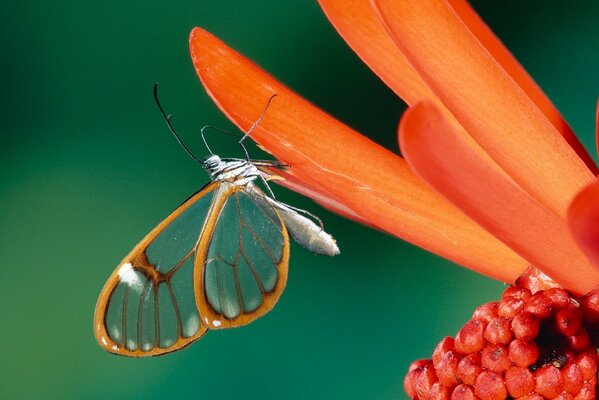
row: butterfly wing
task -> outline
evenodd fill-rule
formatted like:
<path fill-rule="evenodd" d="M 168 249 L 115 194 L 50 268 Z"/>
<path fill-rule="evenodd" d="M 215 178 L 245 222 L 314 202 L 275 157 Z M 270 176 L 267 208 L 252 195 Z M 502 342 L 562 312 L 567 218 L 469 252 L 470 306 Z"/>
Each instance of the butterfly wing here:
<path fill-rule="evenodd" d="M 201 238 L 196 261 L 195 275 L 196 301 L 203 323 L 211 329 L 235 327 L 247 324 L 268 312 L 278 300 L 286 284 L 288 271 L 289 249 L 289 237 L 284 223 L 276 209 L 268 203 L 263 193 L 251 184 L 247 187 L 231 185 L 221 187 L 223 193 L 215 204 L 214 220 L 207 223 L 207 228 Z M 251 195 L 248 188 L 252 188 Z"/>
<path fill-rule="evenodd" d="M 201 322 L 195 299 L 193 284 L 193 271 L 199 239 L 209 218 L 218 189 L 219 183 L 211 183 L 184 203 L 145 237 L 120 264 L 107 281 L 99 297 L 94 318 L 94 330 L 97 341 L 108 352 L 135 357 L 160 355 L 185 347 L 202 336 L 208 329 Z"/>

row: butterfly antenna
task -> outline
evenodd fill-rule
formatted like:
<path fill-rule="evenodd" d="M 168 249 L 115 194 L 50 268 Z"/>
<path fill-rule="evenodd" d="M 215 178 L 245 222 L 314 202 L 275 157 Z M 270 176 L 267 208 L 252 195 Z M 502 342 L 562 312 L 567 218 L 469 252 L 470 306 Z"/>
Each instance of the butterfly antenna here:
<path fill-rule="evenodd" d="M 200 133 L 202 140 L 205 145 L 206 148 L 210 154 L 211 155 L 213 155 L 213 153 L 208 144 L 206 140 L 204 135 L 204 131 L 207 129 L 212 128 L 216 129 L 215 127 L 208 125 L 206 125 L 200 129 Z"/>
<path fill-rule="evenodd" d="M 172 115 L 166 113 L 159 100 L 158 93 L 158 83 L 155 83 L 153 89 L 153 93 L 155 101 L 166 122 L 169 129 L 171 133 L 172 133 L 179 144 L 190 157 L 199 164 L 203 164 L 191 151 L 185 144 L 177 133 L 173 126 L 171 121 L 172 119 Z M 208 148 L 209 152 L 211 150 Z"/>
<path fill-rule="evenodd" d="M 272 101 L 277 95 L 278 94 L 273 94 L 269 99 L 261 115 L 260 116 L 252 125 L 244 135 L 239 141 L 239 143 L 247 154 L 247 152 L 243 146 L 242 143 L 251 133 L 261 122 L 265 116 L 266 113 Z"/>

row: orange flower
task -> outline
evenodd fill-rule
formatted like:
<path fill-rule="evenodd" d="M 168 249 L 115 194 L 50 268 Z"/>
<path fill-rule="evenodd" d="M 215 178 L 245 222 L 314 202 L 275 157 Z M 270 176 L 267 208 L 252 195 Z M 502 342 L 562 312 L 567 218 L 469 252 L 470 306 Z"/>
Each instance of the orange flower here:
<path fill-rule="evenodd" d="M 278 97 L 259 126 L 252 132 L 252 139 L 279 159 L 291 165 L 282 184 L 308 196 L 335 212 L 385 231 L 495 279 L 512 283 L 532 264 L 575 294 L 584 294 L 599 285 L 599 271 L 586 256 L 599 266 L 599 229 L 594 230 L 599 224 L 599 188 L 594 175 L 599 171 L 560 114 L 536 84 L 464 0 L 318 0 L 326 15 L 350 46 L 381 79 L 411 106 L 400 122 L 399 139 L 405 159 L 385 149 L 315 107 L 209 33 L 196 27 L 190 37 L 191 56 L 202 83 L 219 108 L 242 130 L 247 130 L 260 114 L 267 100 L 276 93 Z M 591 183 L 571 205 L 574 197 Z"/>

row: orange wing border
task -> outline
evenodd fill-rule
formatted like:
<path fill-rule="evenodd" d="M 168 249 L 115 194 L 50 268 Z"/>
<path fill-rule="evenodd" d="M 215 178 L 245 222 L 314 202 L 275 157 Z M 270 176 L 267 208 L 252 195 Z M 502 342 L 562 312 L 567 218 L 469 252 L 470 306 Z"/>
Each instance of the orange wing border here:
<path fill-rule="evenodd" d="M 224 205 L 234 192 L 243 192 L 243 188 L 232 185 L 214 201 L 212 210 L 208 217 L 200 239 L 194 266 L 194 287 L 196 304 L 200 314 L 202 325 L 208 325 L 208 329 L 221 329 L 238 327 L 246 325 L 268 313 L 276 304 L 286 286 L 290 253 L 289 235 L 283 219 L 273 206 L 273 210 L 279 221 L 283 238 L 283 245 L 281 261 L 276 265 L 279 275 L 275 287 L 272 292 L 264 294 L 264 301 L 256 310 L 246 313 L 242 313 L 237 317 L 229 319 L 213 310 L 205 296 L 204 283 L 204 275 L 207 256 L 214 231 Z M 220 322 L 216 325 L 212 321 Z"/>
<path fill-rule="evenodd" d="M 113 293 L 120 281 L 119 271 L 122 266 L 128 263 L 135 269 L 141 272 L 156 286 L 169 275 L 175 272 L 174 270 L 165 275 L 156 270 L 147 259 L 145 251 L 156 237 L 172 222 L 190 207 L 207 194 L 218 189 L 220 182 L 212 182 L 192 196 L 177 208 L 164 220 L 142 239 L 134 248 L 121 262 L 108 279 L 101 291 L 96 305 L 93 322 L 95 338 L 100 346 L 105 350 L 111 353 L 132 357 L 146 357 L 166 354 L 184 348 L 200 338 L 208 329 L 201 319 L 201 313 L 199 309 L 200 323 L 197 331 L 193 336 L 187 337 L 178 336 L 177 341 L 167 347 L 163 348 L 158 346 L 151 350 L 145 351 L 139 348 L 135 350 L 128 350 L 125 346 L 112 341 L 106 327 L 106 316 L 107 308 Z M 221 201 L 222 196 L 213 199 L 199 237 L 202 238 L 206 229 L 208 221 L 212 217 L 214 204 Z M 197 297 L 197 291 L 194 284 L 194 293 Z"/>

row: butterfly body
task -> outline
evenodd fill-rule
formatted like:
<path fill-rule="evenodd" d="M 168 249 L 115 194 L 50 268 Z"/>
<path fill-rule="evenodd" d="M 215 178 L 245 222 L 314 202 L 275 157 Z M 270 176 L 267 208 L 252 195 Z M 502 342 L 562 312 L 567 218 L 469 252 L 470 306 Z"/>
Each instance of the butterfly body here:
<path fill-rule="evenodd" d="M 266 174 L 261 172 L 251 161 L 240 159 L 222 159 L 217 155 L 212 155 L 203 160 L 204 166 L 209 173 L 212 181 L 228 182 L 237 186 L 243 186 Z"/>
<path fill-rule="evenodd" d="M 270 197 L 254 183 L 258 180 L 270 191 L 267 181 L 275 177 L 264 168 L 281 168 L 284 164 L 277 161 L 256 161 L 247 159 L 223 158 L 212 154 L 202 162 L 212 181 L 186 201 L 145 237 L 120 264 L 106 283 L 99 297 L 94 319 L 94 331 L 99 344 L 109 352 L 134 357 L 160 355 L 180 349 L 200 338 L 207 330 L 242 326 L 265 314 L 275 305 L 286 284 L 289 258 L 289 236 L 293 237 L 299 244 L 318 254 L 334 255 L 340 253 L 334 240 L 321 226 L 302 214 L 310 214 L 281 203 Z"/>

